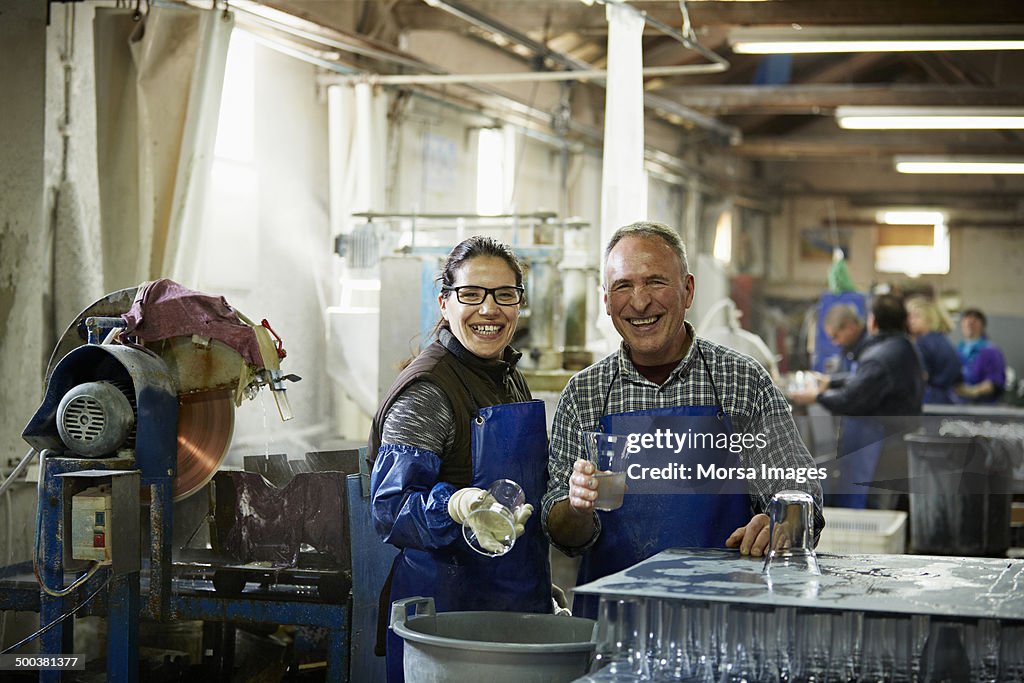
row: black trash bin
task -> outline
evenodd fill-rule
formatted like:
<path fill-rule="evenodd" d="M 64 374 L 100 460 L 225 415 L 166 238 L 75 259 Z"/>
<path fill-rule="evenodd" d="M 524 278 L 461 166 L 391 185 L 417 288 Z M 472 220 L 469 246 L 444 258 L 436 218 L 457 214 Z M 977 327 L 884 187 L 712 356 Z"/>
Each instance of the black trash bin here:
<path fill-rule="evenodd" d="M 993 452 L 979 438 L 922 434 L 905 435 L 908 448 L 908 466 L 910 482 L 910 543 L 912 552 L 943 555 L 1005 557 L 1010 542 L 1010 518 L 1013 474 L 1011 465 L 993 456 Z"/>

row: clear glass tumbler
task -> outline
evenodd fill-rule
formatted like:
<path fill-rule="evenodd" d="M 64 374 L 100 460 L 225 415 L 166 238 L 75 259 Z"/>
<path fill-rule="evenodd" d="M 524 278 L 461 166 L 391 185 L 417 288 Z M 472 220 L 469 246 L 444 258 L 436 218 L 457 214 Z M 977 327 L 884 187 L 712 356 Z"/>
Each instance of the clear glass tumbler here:
<path fill-rule="evenodd" d="M 506 479 L 500 479 L 492 483 L 483 504 L 471 512 L 464 521 L 462 527 L 463 536 L 469 546 L 478 553 L 492 557 L 497 557 L 505 554 L 511 550 L 516 540 L 516 523 L 523 506 L 526 502 L 523 490 L 516 482 Z"/>

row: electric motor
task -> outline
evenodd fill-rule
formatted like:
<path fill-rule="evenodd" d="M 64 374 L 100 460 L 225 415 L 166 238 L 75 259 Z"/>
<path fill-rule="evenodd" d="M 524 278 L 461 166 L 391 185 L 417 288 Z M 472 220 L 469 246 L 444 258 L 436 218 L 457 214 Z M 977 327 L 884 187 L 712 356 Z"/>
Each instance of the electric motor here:
<path fill-rule="evenodd" d="M 77 385 L 67 392 L 59 403 L 57 414 L 57 430 L 64 444 L 77 455 L 88 457 L 101 457 L 113 454 L 128 442 L 135 423 L 134 409 L 124 391 L 109 381 L 96 381 Z"/>

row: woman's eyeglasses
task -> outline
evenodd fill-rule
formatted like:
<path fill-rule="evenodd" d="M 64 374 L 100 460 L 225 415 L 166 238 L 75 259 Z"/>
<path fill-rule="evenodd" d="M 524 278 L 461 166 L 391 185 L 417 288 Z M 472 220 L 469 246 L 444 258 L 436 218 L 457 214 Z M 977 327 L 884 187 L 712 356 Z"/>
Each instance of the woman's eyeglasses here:
<path fill-rule="evenodd" d="M 519 286 L 510 286 L 494 288 L 488 288 L 476 286 L 462 286 L 456 287 L 442 286 L 442 291 L 450 292 L 454 290 L 459 303 L 466 305 L 481 305 L 489 293 L 496 303 L 504 306 L 521 304 L 524 293 L 524 288 Z"/>

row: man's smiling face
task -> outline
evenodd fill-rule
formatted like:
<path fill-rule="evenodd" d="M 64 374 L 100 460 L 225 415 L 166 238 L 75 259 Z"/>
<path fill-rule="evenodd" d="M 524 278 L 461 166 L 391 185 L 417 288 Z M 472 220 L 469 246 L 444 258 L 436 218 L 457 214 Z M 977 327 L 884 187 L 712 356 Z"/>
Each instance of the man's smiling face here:
<path fill-rule="evenodd" d="M 681 360 L 687 347 L 687 332 L 684 324 L 685 312 L 692 304 L 694 293 L 694 280 L 692 275 L 683 272 L 679 257 L 665 241 L 655 236 L 626 236 L 618 242 L 608 256 L 605 266 L 605 305 L 616 329 L 628 345 L 632 361 L 642 365 L 659 365 Z"/>

